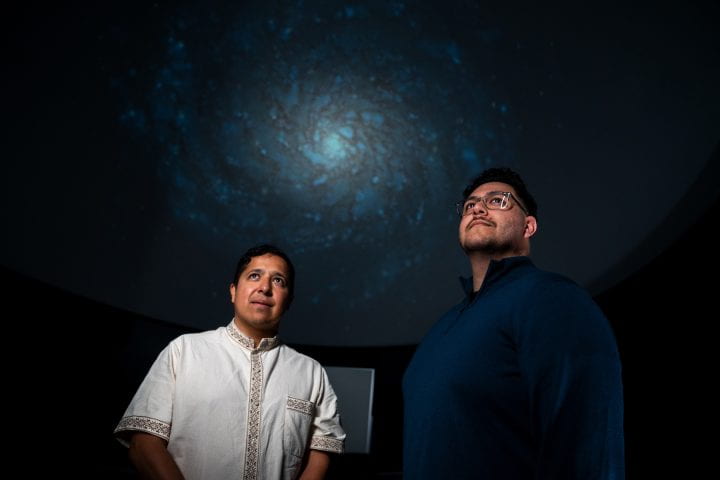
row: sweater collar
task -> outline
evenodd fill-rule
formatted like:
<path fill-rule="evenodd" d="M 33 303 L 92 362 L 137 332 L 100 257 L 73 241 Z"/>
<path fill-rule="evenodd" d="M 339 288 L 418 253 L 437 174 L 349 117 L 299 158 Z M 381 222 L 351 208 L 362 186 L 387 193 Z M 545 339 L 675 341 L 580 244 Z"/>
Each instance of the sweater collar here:
<path fill-rule="evenodd" d="M 491 260 L 489 264 L 481 290 L 493 283 L 510 271 L 516 268 L 527 265 L 532 265 L 530 258 L 526 256 L 515 256 L 499 259 L 501 260 Z M 475 293 L 473 290 L 473 277 L 460 277 L 459 279 L 463 290 L 468 297 L 472 297 Z"/>

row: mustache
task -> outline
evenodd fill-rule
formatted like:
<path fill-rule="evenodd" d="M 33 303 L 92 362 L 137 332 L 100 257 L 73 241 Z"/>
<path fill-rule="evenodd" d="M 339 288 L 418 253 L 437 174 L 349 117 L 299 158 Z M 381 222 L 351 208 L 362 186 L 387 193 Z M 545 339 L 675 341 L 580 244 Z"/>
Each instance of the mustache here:
<path fill-rule="evenodd" d="M 477 219 L 474 219 L 467 225 L 466 230 L 469 229 L 478 224 L 482 224 L 488 226 L 495 226 L 495 223 L 489 220 L 480 218 L 475 218 Z"/>

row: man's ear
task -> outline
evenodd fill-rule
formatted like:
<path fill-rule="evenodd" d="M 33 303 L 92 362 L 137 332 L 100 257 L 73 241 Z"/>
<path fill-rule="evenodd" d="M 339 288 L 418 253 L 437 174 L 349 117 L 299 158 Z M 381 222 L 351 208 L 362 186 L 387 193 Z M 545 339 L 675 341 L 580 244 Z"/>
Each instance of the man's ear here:
<path fill-rule="evenodd" d="M 235 297 L 236 287 L 234 283 L 231 283 L 229 287 L 230 294 L 231 298 L 231 303 L 234 303 Z"/>
<path fill-rule="evenodd" d="M 524 237 L 527 238 L 531 238 L 537 231 L 538 226 L 536 218 L 533 216 L 526 216 L 525 222 L 525 226 Z"/>

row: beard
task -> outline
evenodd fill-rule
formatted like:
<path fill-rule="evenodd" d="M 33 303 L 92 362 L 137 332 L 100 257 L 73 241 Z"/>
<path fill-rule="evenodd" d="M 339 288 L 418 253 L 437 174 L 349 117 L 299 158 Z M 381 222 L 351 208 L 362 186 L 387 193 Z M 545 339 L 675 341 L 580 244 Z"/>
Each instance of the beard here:
<path fill-rule="evenodd" d="M 481 253 L 493 256 L 508 254 L 513 254 L 519 250 L 518 246 L 513 241 L 491 238 L 485 238 L 481 239 L 476 239 L 466 240 L 460 245 L 466 253 Z"/>
<path fill-rule="evenodd" d="M 460 239 L 461 247 L 466 254 L 477 253 L 496 258 L 529 254 L 529 247 L 522 236 L 521 232 L 513 228 L 500 230 L 496 229 L 487 232 L 470 230 L 465 232 L 464 238 Z"/>

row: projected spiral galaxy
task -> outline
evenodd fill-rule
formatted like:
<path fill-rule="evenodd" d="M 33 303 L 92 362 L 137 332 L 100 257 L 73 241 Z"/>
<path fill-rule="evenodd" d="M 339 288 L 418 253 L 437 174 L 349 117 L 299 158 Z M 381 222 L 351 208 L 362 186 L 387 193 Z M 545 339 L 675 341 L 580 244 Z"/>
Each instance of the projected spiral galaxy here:
<path fill-rule="evenodd" d="M 456 230 L 453 204 L 467 180 L 487 165 L 512 164 L 512 107 L 503 100 L 492 64 L 492 46 L 498 33 L 470 24 L 458 31 L 464 12 L 445 9 L 435 14 L 401 2 L 377 2 L 365 8 L 330 2 L 298 2 L 291 5 L 177 9 L 164 17 L 154 62 L 138 66 L 115 81 L 118 97 L 124 100 L 119 122 L 160 153 L 157 174 L 176 220 L 198 232 L 208 248 L 224 248 L 237 255 L 243 247 L 263 241 L 274 241 L 291 253 L 307 291 L 300 282 L 294 315 L 312 316 L 314 322 L 327 323 L 328 329 L 352 335 L 353 318 L 373 319 L 377 322 L 407 322 L 421 314 L 415 306 L 428 277 L 437 269 L 438 251 L 455 247 L 446 243 Z M 301 330 L 282 327 L 299 341 L 319 342 L 302 337 Z M 362 320 L 365 328 L 374 329 L 373 321 Z"/>

